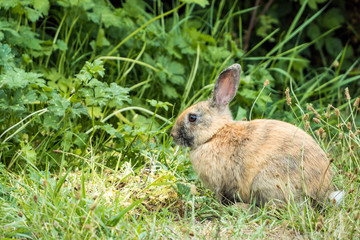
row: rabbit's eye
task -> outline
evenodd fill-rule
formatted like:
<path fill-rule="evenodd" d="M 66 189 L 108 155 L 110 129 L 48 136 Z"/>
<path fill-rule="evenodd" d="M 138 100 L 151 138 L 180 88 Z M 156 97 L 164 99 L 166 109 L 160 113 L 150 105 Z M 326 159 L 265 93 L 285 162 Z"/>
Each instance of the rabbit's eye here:
<path fill-rule="evenodd" d="M 188 118 L 189 120 L 189 122 L 195 122 L 197 119 L 197 115 L 195 114 L 189 114 Z"/>

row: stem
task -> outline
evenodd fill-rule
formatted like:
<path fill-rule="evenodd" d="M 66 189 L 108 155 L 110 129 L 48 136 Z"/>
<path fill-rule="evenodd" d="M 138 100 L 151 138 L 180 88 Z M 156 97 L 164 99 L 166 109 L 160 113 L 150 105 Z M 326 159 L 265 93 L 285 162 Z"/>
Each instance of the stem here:
<path fill-rule="evenodd" d="M 255 24 L 256 16 L 256 12 L 257 14 L 258 7 L 260 3 L 260 0 L 256 0 L 254 12 L 253 10 L 249 26 L 244 39 L 245 40 L 244 47 L 245 52 L 248 49 L 249 43 L 250 38 L 252 30 Z"/>
<path fill-rule="evenodd" d="M 154 18 L 150 20 L 137 29 L 129 35 L 123 40 L 114 48 L 107 54 L 107 56 L 111 56 L 118 48 L 135 35 L 139 32 L 144 28 L 155 21 L 176 11 L 180 8 L 184 6 L 185 4 L 185 2 L 182 3 L 182 4 L 175 8 L 169 11 Z"/>
<path fill-rule="evenodd" d="M 30 117 L 38 113 L 40 114 L 38 115 L 41 115 L 49 110 L 46 108 L 44 109 L 39 110 L 35 112 L 34 112 L 26 117 L 22 120 L 17 123 L 9 128 L 0 135 L 0 138 L 9 131 L 17 126 L 23 122 Z M 29 122 L 24 125 L 18 130 L 4 141 L 5 142 L 15 134 L 19 131 L 25 126 L 29 123 Z"/>
<path fill-rule="evenodd" d="M 249 117 L 249 122 L 251 119 L 251 117 L 253 109 L 258 99 L 261 95 L 263 91 L 265 88 L 265 86 L 263 86 L 260 92 L 256 98 L 250 110 Z"/>
<path fill-rule="evenodd" d="M 147 80 L 134 85 L 129 88 L 130 90 L 131 91 L 136 88 L 148 83 L 151 82 L 151 79 L 149 79 Z"/>
<path fill-rule="evenodd" d="M 188 96 L 194 80 L 197 70 L 199 62 L 200 52 L 200 45 L 198 42 L 197 49 L 197 54 L 195 64 L 193 68 L 191 73 L 190 74 L 190 78 L 185 87 L 185 89 L 183 97 L 181 107 L 182 105 L 181 109 L 185 109 L 182 107 L 185 106 L 185 102 Z"/>
<path fill-rule="evenodd" d="M 267 4 L 266 5 L 263 10 L 257 18 L 255 22 L 255 26 L 257 24 L 260 19 L 260 16 L 264 15 L 268 10 L 272 4 L 274 0 L 269 0 Z"/>
<path fill-rule="evenodd" d="M 107 121 L 110 118 L 118 113 L 119 113 L 130 110 L 137 110 L 151 114 L 160 119 L 164 121 L 164 122 L 168 122 L 169 120 L 148 110 L 144 108 L 138 107 L 127 107 L 114 112 L 105 118 L 101 120 L 102 123 Z M 89 134 L 92 130 L 93 132 L 93 127 L 86 132 L 86 134 Z"/>
<path fill-rule="evenodd" d="M 62 19 L 58 28 L 54 37 L 51 49 L 51 53 L 48 56 L 45 63 L 45 68 L 47 68 L 51 55 L 53 48 L 53 47 L 56 43 L 57 40 L 61 29 L 68 14 L 68 11 L 67 11 Z"/>
<path fill-rule="evenodd" d="M 128 58 L 121 57 L 109 56 L 104 56 L 97 59 L 99 60 L 103 59 L 114 60 L 119 60 L 131 62 L 136 63 L 143 66 L 147 67 L 157 72 L 160 71 L 160 70 L 146 63 L 136 60 Z"/>

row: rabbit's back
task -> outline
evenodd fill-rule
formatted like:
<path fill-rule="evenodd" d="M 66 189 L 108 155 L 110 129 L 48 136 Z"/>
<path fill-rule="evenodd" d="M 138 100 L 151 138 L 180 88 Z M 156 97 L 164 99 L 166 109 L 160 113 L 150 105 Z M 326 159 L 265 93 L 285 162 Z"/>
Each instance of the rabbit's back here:
<path fill-rule="evenodd" d="M 324 152 L 312 137 L 299 128 L 285 122 L 274 120 L 255 120 L 247 122 L 236 122 L 230 121 L 213 136 L 210 140 L 191 151 L 190 158 L 195 170 L 206 185 L 214 191 L 219 198 L 225 198 L 234 201 L 238 194 L 243 202 L 249 202 L 251 197 L 256 197 L 257 201 L 266 202 L 272 199 L 287 200 L 291 194 L 298 200 L 304 191 L 313 198 L 322 200 L 330 185 L 331 172 L 328 167 L 329 163 Z"/>

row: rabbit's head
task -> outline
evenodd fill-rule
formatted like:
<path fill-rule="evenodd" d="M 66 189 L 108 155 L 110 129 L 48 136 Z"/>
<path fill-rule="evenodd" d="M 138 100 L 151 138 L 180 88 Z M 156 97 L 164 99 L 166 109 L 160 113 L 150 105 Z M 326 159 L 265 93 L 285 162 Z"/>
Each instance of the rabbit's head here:
<path fill-rule="evenodd" d="M 179 116 L 176 121 L 171 132 L 174 142 L 178 145 L 190 147 L 194 148 L 210 140 L 214 134 L 226 124 L 233 121 L 231 113 L 228 106 L 231 100 L 233 99 L 237 92 L 240 79 L 241 67 L 239 64 L 234 64 L 222 71 L 218 77 L 214 88 L 212 97 L 209 100 L 200 102 L 183 111 Z"/>

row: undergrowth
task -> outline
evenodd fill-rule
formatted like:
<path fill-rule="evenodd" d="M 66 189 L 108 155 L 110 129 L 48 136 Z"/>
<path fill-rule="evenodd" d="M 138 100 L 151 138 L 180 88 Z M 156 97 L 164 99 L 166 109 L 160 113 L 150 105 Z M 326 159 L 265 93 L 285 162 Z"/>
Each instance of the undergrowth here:
<path fill-rule="evenodd" d="M 156 239 L 169 238 L 174 239 L 193 238 L 268 238 L 272 239 L 307 238 L 353 239 L 359 238 L 360 224 L 359 190 L 360 179 L 358 173 L 360 165 L 360 129 L 356 121 L 359 110 L 359 98 L 354 99 L 348 98 L 348 114 L 331 105 L 323 112 L 317 111 L 311 106 L 304 110 L 290 103 L 295 96 L 289 94 L 287 100 L 294 112 L 298 110 L 302 112 L 297 125 L 302 127 L 314 136 L 327 153 L 334 173 L 333 180 L 337 188 L 346 192 L 344 200 L 338 205 L 330 204 L 321 210 L 312 207 L 310 201 L 301 204 L 289 203 L 284 209 L 277 209 L 267 206 L 260 209 L 256 206 L 240 203 L 228 206 L 222 205 L 215 200 L 213 194 L 203 187 L 194 175 L 187 159 L 187 149 L 175 151 L 170 138 L 164 132 L 155 137 L 165 138 L 163 145 L 152 147 L 150 142 L 141 154 L 146 164 L 136 167 L 129 162 L 119 165 L 123 154 L 111 152 L 93 155 L 91 144 L 88 149 L 88 157 L 81 157 L 81 166 L 62 170 L 59 174 L 50 172 L 48 161 L 44 170 L 39 170 L 30 160 L 20 171 L 14 172 L 8 171 L 3 164 L 0 192 L 1 216 L 1 237 L 36 238 L 42 237 L 87 239 L 91 238 Z M 115 169 L 105 165 L 113 157 L 118 159 Z M 65 161 L 74 157 L 63 152 L 57 152 Z"/>
<path fill-rule="evenodd" d="M 359 170 L 360 166 L 359 67 L 358 51 L 350 41 L 343 44 L 341 36 L 337 35 L 344 25 L 358 36 L 341 10 L 345 7 L 340 3 L 319 1 L 270 1 L 266 4 L 254 6 L 252 2 L 191 0 L 166 2 L 137 0 L 120 2 L 91 0 L 69 1 L 49 0 L 34 1 L 0 1 L 0 238 L 38 239 L 42 238 L 73 239 L 188 239 L 265 238 L 276 239 L 303 238 L 356 239 L 360 237 Z M 235 62 L 241 63 L 243 69 L 239 91 L 231 105 L 235 119 L 275 118 L 287 121 L 304 129 L 314 137 L 327 154 L 333 171 L 333 181 L 337 188 L 346 192 L 346 198 L 337 206 L 330 205 L 323 211 L 312 208 L 308 202 L 299 205 L 289 204 L 285 209 L 261 208 L 240 203 L 228 206 L 221 205 L 196 177 L 188 160 L 188 149 L 175 147 L 169 135 L 169 131 L 178 113 L 195 102 L 208 98 L 217 75 L 226 67 Z M 294 10 L 280 15 L 282 8 Z"/>

